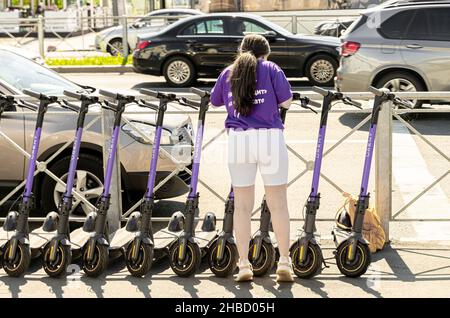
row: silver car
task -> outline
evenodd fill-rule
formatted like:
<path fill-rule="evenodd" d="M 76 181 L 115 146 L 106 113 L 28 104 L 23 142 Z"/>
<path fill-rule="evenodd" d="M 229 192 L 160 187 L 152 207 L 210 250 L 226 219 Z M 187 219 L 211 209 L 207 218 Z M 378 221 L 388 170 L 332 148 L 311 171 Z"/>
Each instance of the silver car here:
<path fill-rule="evenodd" d="M 388 88 L 394 91 L 450 91 L 450 83 L 448 77 L 450 70 L 450 3 L 446 1 L 396 1 L 366 11 L 351 25 L 341 38 L 341 57 L 340 66 L 337 71 L 336 88 L 342 91 L 367 91 L 369 85 Z M 423 102 L 415 101 L 415 106 L 419 108 Z"/>
<path fill-rule="evenodd" d="M 128 51 L 131 52 L 136 46 L 138 35 L 158 32 L 168 25 L 179 20 L 179 19 L 190 16 L 204 14 L 200 11 L 192 9 L 163 9 L 150 12 L 149 14 L 142 18 L 137 19 L 134 23 L 129 24 L 127 29 Z M 116 26 L 100 31 L 95 38 L 95 47 L 97 51 L 108 53 L 114 56 L 116 56 L 123 53 L 123 26 Z"/>
<path fill-rule="evenodd" d="M 79 91 L 88 90 L 95 90 L 75 84 L 56 73 L 30 60 L 9 51 L 0 49 L 0 60 L 5 62 L 0 64 L 0 92 L 6 94 L 23 95 L 21 91 L 27 89 L 48 94 L 62 95 L 63 90 Z M 151 145 L 130 125 L 123 122 L 119 147 L 124 207 L 137 201 L 145 192 L 151 152 Z M 76 189 L 94 204 L 103 190 L 103 159 L 102 154 L 103 136 L 101 132 L 101 122 L 99 119 L 92 127 L 84 131 L 76 178 Z M 44 122 L 38 160 L 45 161 L 63 145 L 74 138 L 76 114 L 56 106 L 50 108 Z M 192 127 L 190 118 L 185 115 L 167 114 L 165 120 L 162 147 L 188 167 L 191 163 L 192 141 Z M 25 179 L 27 160 L 25 156 L 11 145 L 4 136 L 0 136 L 0 200 Z M 31 148 L 36 115 L 24 113 L 24 109 L 18 108 L 5 110 L 0 119 L 0 130 L 21 147 L 29 152 Z M 41 216 L 48 212 L 56 209 L 64 189 L 44 173 L 39 173 L 34 190 Z M 190 175 L 184 172 L 173 177 L 155 193 L 158 198 L 171 198 L 187 192 Z M 155 116 L 151 114 L 126 114 L 132 109 L 128 108 L 124 116 L 138 126 L 150 139 L 155 130 Z M 64 181 L 67 177 L 71 147 L 69 147 L 47 165 L 52 172 Z M 161 180 L 169 175 L 177 166 L 171 158 L 161 154 L 158 163 L 157 179 Z M 78 200 L 75 202 L 73 214 L 82 215 L 89 211 L 88 206 Z M 94 106 L 86 118 L 86 125 L 99 115 L 99 107 Z M 63 115 L 49 112 L 63 112 Z"/>

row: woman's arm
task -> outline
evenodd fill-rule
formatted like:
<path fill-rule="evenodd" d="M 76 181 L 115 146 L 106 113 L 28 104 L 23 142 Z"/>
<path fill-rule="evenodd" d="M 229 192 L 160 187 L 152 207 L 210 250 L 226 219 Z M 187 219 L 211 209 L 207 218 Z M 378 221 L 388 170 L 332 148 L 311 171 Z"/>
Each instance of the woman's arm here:
<path fill-rule="evenodd" d="M 284 108 L 289 109 L 292 102 L 292 97 L 290 98 L 289 99 L 285 101 L 280 104 L 279 103 L 279 107 L 283 107 Z"/>

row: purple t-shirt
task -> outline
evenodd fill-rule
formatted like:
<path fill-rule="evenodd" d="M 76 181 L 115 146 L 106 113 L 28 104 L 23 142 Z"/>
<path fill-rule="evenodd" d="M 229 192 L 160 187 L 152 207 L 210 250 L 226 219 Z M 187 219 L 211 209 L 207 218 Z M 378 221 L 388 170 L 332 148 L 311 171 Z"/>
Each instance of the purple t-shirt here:
<path fill-rule="evenodd" d="M 284 102 L 292 97 L 291 87 L 283 72 L 279 66 L 272 62 L 258 59 L 257 68 L 257 79 L 255 96 L 251 113 L 247 116 L 240 115 L 234 108 L 229 77 L 231 66 L 227 67 L 219 76 L 215 85 L 211 92 L 211 104 L 216 107 L 226 105 L 228 115 L 225 124 L 225 128 L 231 128 L 247 130 L 247 129 L 274 128 L 284 129 L 279 112 L 278 105 Z"/>

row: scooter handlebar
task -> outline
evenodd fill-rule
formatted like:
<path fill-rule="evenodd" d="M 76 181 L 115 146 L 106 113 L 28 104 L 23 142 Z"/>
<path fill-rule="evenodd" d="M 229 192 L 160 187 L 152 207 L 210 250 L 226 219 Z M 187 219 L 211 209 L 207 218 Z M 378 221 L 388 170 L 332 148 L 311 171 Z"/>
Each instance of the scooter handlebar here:
<path fill-rule="evenodd" d="M 108 91 L 106 91 L 102 89 L 100 89 L 99 91 L 99 95 L 100 94 L 107 97 L 114 99 L 117 99 L 119 95 L 119 94 Z"/>
<path fill-rule="evenodd" d="M 195 94 L 201 97 L 205 97 L 209 95 L 211 93 L 205 90 L 201 90 L 197 88 L 193 87 L 191 87 L 190 90 L 190 92 Z"/>
<path fill-rule="evenodd" d="M 329 91 L 319 87 L 315 86 L 312 89 L 312 91 L 319 94 L 323 96 L 327 96 L 329 93 Z"/>
<path fill-rule="evenodd" d="M 147 89 L 140 89 L 139 91 L 141 94 L 150 96 L 155 98 L 159 98 L 160 97 L 160 93 L 159 92 Z"/>
<path fill-rule="evenodd" d="M 29 102 L 22 100 L 21 99 L 19 103 L 17 103 L 17 106 L 24 108 L 26 108 L 32 111 L 36 111 L 40 108 L 38 106 Z"/>
<path fill-rule="evenodd" d="M 80 112 L 81 107 L 79 107 L 79 106 L 69 102 L 65 100 L 64 99 L 63 103 L 60 104 L 61 106 L 62 107 L 73 111 L 78 113 L 79 112 Z M 71 97 L 70 95 L 69 97 Z"/>
<path fill-rule="evenodd" d="M 179 104 L 186 106 L 197 109 L 200 108 L 201 105 L 198 102 L 190 100 L 184 97 L 181 97 L 180 99 L 181 103 Z"/>
<path fill-rule="evenodd" d="M 26 89 L 24 89 L 23 92 L 24 94 L 28 95 L 37 99 L 41 99 L 42 95 L 43 94 L 39 93 Z"/>
<path fill-rule="evenodd" d="M 70 97 L 75 99 L 80 100 L 82 99 L 82 95 L 71 91 L 68 91 L 64 90 L 63 93 L 65 96 Z"/>
<path fill-rule="evenodd" d="M 320 108 L 322 106 L 321 103 L 310 99 L 309 98 L 308 105 L 318 108 Z"/>

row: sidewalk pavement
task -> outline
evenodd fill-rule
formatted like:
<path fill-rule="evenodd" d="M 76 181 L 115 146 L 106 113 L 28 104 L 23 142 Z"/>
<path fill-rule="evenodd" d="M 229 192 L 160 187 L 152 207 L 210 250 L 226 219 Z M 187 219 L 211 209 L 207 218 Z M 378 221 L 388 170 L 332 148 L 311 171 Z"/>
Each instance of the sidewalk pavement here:
<path fill-rule="evenodd" d="M 297 280 L 292 284 L 279 284 L 275 282 L 275 275 L 273 271 L 268 277 L 256 278 L 253 283 L 236 284 L 231 277 L 224 279 L 216 278 L 207 267 L 207 263 L 203 261 L 200 273 L 190 278 L 180 278 L 173 274 L 166 259 L 156 263 L 148 276 L 140 279 L 129 276 L 123 260 L 118 260 L 109 267 L 107 275 L 96 279 L 88 278 L 78 272 L 61 279 L 52 279 L 47 277 L 39 264 L 39 260 L 33 262 L 29 271 L 23 278 L 10 278 L 2 271 L 0 275 L 0 297 L 168 297 L 175 298 L 208 297 L 293 297 L 297 298 L 318 297 L 450 297 L 450 245 L 432 244 L 407 244 L 393 243 L 380 252 L 373 255 L 373 262 L 366 275 L 358 279 L 345 278 L 340 274 L 333 258 L 328 261 L 329 268 L 325 268 L 321 275 L 311 280 Z M 325 258 L 333 257 L 334 246 L 327 242 L 324 247 Z M 73 270 L 77 270 L 77 265 L 72 265 Z"/>

